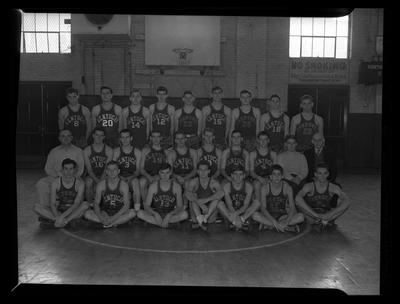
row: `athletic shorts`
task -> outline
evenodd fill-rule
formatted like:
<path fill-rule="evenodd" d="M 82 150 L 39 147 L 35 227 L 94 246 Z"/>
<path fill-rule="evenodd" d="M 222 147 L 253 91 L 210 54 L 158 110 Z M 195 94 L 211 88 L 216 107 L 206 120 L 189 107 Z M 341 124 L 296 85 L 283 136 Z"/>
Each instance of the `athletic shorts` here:
<path fill-rule="evenodd" d="M 257 143 L 256 138 L 244 138 L 242 146 L 243 146 L 243 148 L 249 152 L 251 152 L 255 150 L 257 146 Z"/>
<path fill-rule="evenodd" d="M 198 150 L 200 147 L 200 138 L 196 135 L 186 135 L 186 145 L 189 149 L 193 149 Z"/>
<path fill-rule="evenodd" d="M 223 138 L 215 138 L 213 144 L 214 142 L 215 147 L 221 150 L 222 151 L 223 151 L 228 147 L 227 142 L 225 138 L 225 137 Z"/>
<path fill-rule="evenodd" d="M 73 205 L 59 205 L 58 207 L 57 205 L 57 210 L 62 213 L 63 213 L 71 207 Z"/>
<path fill-rule="evenodd" d="M 287 213 L 285 212 L 269 212 L 272 217 L 276 220 L 279 221 L 282 217 L 282 219 L 287 217 Z"/>

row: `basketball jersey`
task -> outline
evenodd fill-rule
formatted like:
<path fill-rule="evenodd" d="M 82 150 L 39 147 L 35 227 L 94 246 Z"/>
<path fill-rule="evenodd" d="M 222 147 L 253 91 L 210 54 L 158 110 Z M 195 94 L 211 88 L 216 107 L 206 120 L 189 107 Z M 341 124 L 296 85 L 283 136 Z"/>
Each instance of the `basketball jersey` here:
<path fill-rule="evenodd" d="M 234 152 L 231 147 L 229 155 L 226 161 L 225 171 L 229 177 L 232 173 L 234 168 L 237 167 L 241 167 L 244 171 L 245 169 L 245 159 L 243 151 L 243 149 L 242 149 L 238 152 Z"/>
<path fill-rule="evenodd" d="M 136 161 L 135 150 L 132 146 L 132 151 L 129 153 L 125 153 L 122 148 L 123 147 L 119 147 L 119 149 L 120 153 L 118 158 L 117 161 L 119 165 L 120 172 L 120 176 L 125 177 L 131 176 L 135 173 L 136 169 Z"/>
<path fill-rule="evenodd" d="M 329 192 L 329 182 L 326 189 L 323 193 L 319 193 L 315 185 L 315 182 L 313 182 L 313 193 L 305 195 L 305 200 L 306 202 L 315 212 L 320 213 L 325 213 L 331 209 L 331 207 L 330 203 L 333 196 Z"/>
<path fill-rule="evenodd" d="M 166 162 L 166 157 L 163 149 L 157 150 L 152 147 L 151 146 L 150 151 L 146 156 L 145 159 L 144 168 L 147 173 L 152 176 L 158 175 L 161 165 Z"/>
<path fill-rule="evenodd" d="M 297 126 L 295 135 L 298 143 L 297 148 L 297 150 L 302 151 L 309 149 L 312 145 L 311 141 L 314 134 L 318 132 L 318 126 L 315 121 L 315 114 L 313 114 L 313 116 L 310 120 L 306 120 L 303 116 L 302 112 L 300 115 L 301 116 L 301 120 L 299 124 Z"/>
<path fill-rule="evenodd" d="M 79 108 L 75 113 L 69 105 L 67 105 L 67 109 L 68 113 L 67 117 L 64 120 L 64 129 L 70 130 L 71 133 L 74 141 L 86 138 L 86 134 L 87 126 L 86 120 L 82 110 L 82 105 L 79 105 Z"/>
<path fill-rule="evenodd" d="M 273 151 L 277 152 L 281 151 L 284 145 L 285 124 L 284 119 L 284 113 L 283 113 L 277 118 L 274 117 L 270 111 L 269 114 L 270 120 L 265 124 L 264 129 L 268 134 L 270 141 L 270 146 Z"/>
<path fill-rule="evenodd" d="M 193 160 L 190 153 L 190 149 L 187 149 L 187 152 L 184 154 L 179 154 L 177 150 L 175 150 L 176 154 L 176 158 L 173 164 L 173 173 L 175 174 L 183 177 L 187 175 L 193 171 L 194 165 Z"/>
<path fill-rule="evenodd" d="M 104 171 L 107 160 L 107 156 L 105 152 L 106 148 L 106 145 L 104 145 L 102 150 L 100 152 L 96 152 L 93 147 L 94 146 L 90 146 L 90 150 L 89 161 L 91 165 L 92 170 L 96 177 L 100 178 Z"/>
<path fill-rule="evenodd" d="M 167 191 L 163 191 L 160 186 L 160 181 L 157 181 L 157 191 L 153 196 L 151 206 L 156 212 L 164 214 L 168 213 L 174 210 L 176 206 L 177 200 L 175 195 L 172 190 L 173 186 L 173 182 L 171 180 L 169 189 Z"/>
<path fill-rule="evenodd" d="M 255 174 L 264 178 L 269 176 L 271 174 L 272 170 L 273 161 L 271 155 L 271 151 L 269 150 L 267 154 L 263 156 L 259 153 L 258 149 L 256 149 L 256 157 L 254 161 L 254 170 Z"/>
<path fill-rule="evenodd" d="M 154 111 L 152 117 L 152 130 L 154 131 L 158 131 L 163 136 L 170 136 L 171 124 L 171 119 L 168 113 L 168 104 L 163 108 L 165 109 L 160 110 L 157 108 L 157 104 L 158 103 L 154 104 Z"/>
<path fill-rule="evenodd" d="M 200 199 L 209 197 L 213 195 L 214 193 L 210 187 L 210 184 L 212 179 L 210 178 L 209 177 L 208 183 L 206 188 L 203 188 L 200 182 L 200 178 L 198 178 L 198 187 L 196 191 L 197 197 Z"/>
<path fill-rule="evenodd" d="M 76 179 L 75 177 L 74 180 L 73 184 L 70 188 L 66 188 L 63 183 L 62 178 L 61 176 L 59 179 L 60 183 L 60 187 L 56 192 L 56 198 L 58 202 L 58 204 L 57 208 L 59 212 L 64 212 L 68 209 L 73 205 L 77 194 L 77 190 L 75 189 Z"/>
<path fill-rule="evenodd" d="M 202 152 L 202 156 L 200 157 L 199 162 L 202 161 L 207 161 L 210 165 L 210 176 L 213 176 L 216 172 L 218 168 L 218 157 L 216 153 L 216 148 L 214 145 L 214 149 L 210 152 L 205 151 L 203 147 L 201 148 Z"/>
<path fill-rule="evenodd" d="M 235 210 L 235 211 L 239 209 L 243 206 L 246 196 L 246 184 L 244 181 L 242 187 L 238 190 L 236 190 L 231 181 L 230 185 L 230 189 L 231 189 L 230 193 L 230 197 L 232 202 L 233 207 Z"/>
<path fill-rule="evenodd" d="M 147 127 L 147 123 L 143 113 L 143 106 L 140 106 L 139 111 L 135 113 L 131 110 L 131 106 L 128 107 L 127 128 L 130 130 L 133 137 L 133 145 L 138 148 L 141 149 L 146 144 L 147 140 L 146 133 Z"/>
<path fill-rule="evenodd" d="M 247 114 L 242 111 L 240 107 L 239 108 L 239 117 L 236 119 L 235 124 L 235 129 L 240 130 L 242 133 L 243 138 L 248 139 L 257 137 L 256 136 L 256 116 L 255 118 L 253 107 L 251 107 L 251 110 Z"/>
<path fill-rule="evenodd" d="M 276 219 L 279 219 L 282 215 L 287 214 L 286 207 L 288 199 L 287 196 L 284 195 L 283 190 L 284 183 L 282 181 L 281 184 L 282 184 L 280 193 L 278 195 L 274 195 L 271 190 L 270 183 L 268 183 L 269 192 L 266 197 L 266 208 L 269 213 Z"/>
<path fill-rule="evenodd" d="M 97 117 L 96 119 L 97 125 L 98 126 L 102 127 L 105 131 L 106 135 L 106 142 L 110 144 L 113 148 L 114 147 L 118 146 L 119 140 L 119 117 L 115 112 L 115 104 L 113 104 L 110 110 L 106 111 L 103 107 L 104 106 L 100 105 L 100 112 Z"/>
<path fill-rule="evenodd" d="M 123 207 L 124 203 L 123 195 L 120 189 L 120 186 L 121 180 L 118 181 L 117 187 L 113 190 L 110 189 L 109 186 L 107 179 L 105 183 L 106 184 L 106 188 L 102 195 L 102 200 L 99 206 L 101 211 L 105 211 L 109 216 L 112 216 L 116 214 Z"/>
<path fill-rule="evenodd" d="M 198 119 L 196 115 L 195 116 L 196 108 L 194 107 L 193 111 L 189 113 L 186 113 L 182 107 L 182 113 L 178 120 L 178 131 L 183 133 L 187 135 L 193 135 L 193 134 L 197 135 L 198 129 Z"/>
<path fill-rule="evenodd" d="M 225 114 L 224 109 L 225 106 L 223 105 L 220 110 L 216 110 L 210 103 L 210 114 L 206 117 L 205 124 L 205 128 L 209 128 L 213 130 L 214 130 L 214 134 L 216 139 L 224 138 L 225 137 L 226 129 L 226 122 L 227 118 Z"/>

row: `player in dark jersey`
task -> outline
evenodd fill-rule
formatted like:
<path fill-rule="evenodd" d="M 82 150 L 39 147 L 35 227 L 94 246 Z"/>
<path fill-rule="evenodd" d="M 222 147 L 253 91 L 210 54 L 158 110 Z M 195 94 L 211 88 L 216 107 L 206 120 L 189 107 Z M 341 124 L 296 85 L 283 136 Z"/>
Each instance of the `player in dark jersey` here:
<path fill-rule="evenodd" d="M 220 176 L 220 167 L 222 155 L 222 151 L 213 144 L 214 140 L 214 132 L 212 129 L 206 128 L 203 132 L 202 146 L 197 152 L 199 162 L 204 160 L 209 162 L 210 166 L 210 174 L 211 178 L 216 179 Z"/>
<path fill-rule="evenodd" d="M 227 143 L 231 126 L 231 119 L 232 113 L 231 109 L 223 104 L 221 99 L 223 91 L 219 86 L 212 88 L 212 100 L 211 104 L 203 107 L 202 112 L 203 120 L 203 124 L 204 128 L 208 128 L 213 130 L 215 136 L 214 143 L 216 147 L 222 151 L 227 148 Z"/>
<path fill-rule="evenodd" d="M 114 150 L 113 156 L 113 160 L 118 162 L 120 171 L 120 178 L 128 184 L 130 192 L 134 193 L 133 194 L 133 198 L 134 208 L 137 212 L 140 208 L 140 189 L 138 177 L 140 173 L 140 166 L 141 152 L 139 149 L 132 147 L 132 141 L 133 139 L 129 129 L 124 129 L 120 131 L 120 139 L 121 145 Z"/>
<path fill-rule="evenodd" d="M 315 174 L 315 179 L 313 182 L 305 184 L 302 189 L 298 193 L 295 200 L 298 208 L 303 212 L 307 219 L 307 220 L 311 222 L 317 230 L 323 230 L 326 228 L 333 228 L 337 225 L 333 222 L 343 214 L 350 206 L 349 200 L 347 196 L 338 185 L 329 182 L 328 178 L 329 174 L 329 170 L 326 164 L 323 163 L 316 166 Z M 332 203 L 332 199 L 335 194 L 338 195 L 337 204 L 333 205 Z"/>
<path fill-rule="evenodd" d="M 86 211 L 85 218 L 93 222 L 102 224 L 104 228 L 109 228 L 124 224 L 133 219 L 136 215 L 135 210 L 130 209 L 129 196 L 129 186 L 119 178 L 120 169 L 119 171 L 119 164 L 115 161 L 110 161 L 106 167 L 106 172 L 107 178 L 99 182 L 96 188 L 96 193 L 95 197 L 94 208 Z"/>
<path fill-rule="evenodd" d="M 216 208 L 220 201 L 224 197 L 224 193 L 221 187 L 217 181 L 210 177 L 210 165 L 208 161 L 204 160 L 197 164 L 197 171 L 199 176 L 191 180 L 186 187 L 185 196 L 190 202 L 191 209 L 193 210 L 193 222 L 192 228 L 196 229 L 199 227 L 204 230 L 207 230 L 207 224 L 212 223 L 216 218 L 211 216 L 217 212 Z"/>
<path fill-rule="evenodd" d="M 163 163 L 167 162 L 166 154 L 160 143 L 161 139 L 161 135 L 159 131 L 151 130 L 150 140 L 151 146 L 143 149 L 141 157 L 140 170 L 142 176 L 139 181 L 142 200 L 144 202 L 147 196 L 147 187 L 151 184 L 159 179 L 159 170 Z"/>
<path fill-rule="evenodd" d="M 151 119 L 151 130 L 160 132 L 161 136 L 161 146 L 164 150 L 172 147 L 173 145 L 171 136 L 174 131 L 174 118 L 175 108 L 171 105 L 166 102 L 168 95 L 168 90 L 164 87 L 157 87 L 157 97 L 158 101 L 150 106 L 149 108 Z"/>
<path fill-rule="evenodd" d="M 323 136 L 323 118 L 312 112 L 313 104 L 313 97 L 309 95 L 305 95 L 300 98 L 301 103 L 300 104 L 302 111 L 301 113 L 297 114 L 292 118 L 290 130 L 290 135 L 295 135 L 298 143 L 297 147 L 297 151 L 302 152 L 312 147 L 312 142 L 311 144 L 312 137 L 315 133 L 319 133 Z"/>
<path fill-rule="evenodd" d="M 87 203 L 83 202 L 84 184 L 80 179 L 74 176 L 77 168 L 77 164 L 74 160 L 67 158 L 62 161 L 61 176 L 57 178 L 51 183 L 50 198 L 50 203 L 49 208 L 42 207 L 41 209 L 35 208 L 35 210 L 39 216 L 41 221 L 40 226 L 42 228 L 61 228 L 66 226 L 70 221 L 81 217 L 88 207 Z"/>
<path fill-rule="evenodd" d="M 150 113 L 149 109 L 141 104 L 142 98 L 140 91 L 136 89 L 132 89 L 130 96 L 130 100 L 131 104 L 127 107 L 123 108 L 122 112 L 123 128 L 129 129 L 134 139 L 132 143 L 135 148 L 142 149 L 147 143 L 149 135 L 150 129 Z"/>
<path fill-rule="evenodd" d="M 93 144 L 85 148 L 83 152 L 87 176 L 85 180 L 86 192 L 86 201 L 91 205 L 93 201 L 93 196 L 95 187 L 101 180 L 105 178 L 105 168 L 107 163 L 112 160 L 113 152 L 112 148 L 104 144 L 105 132 L 102 128 L 98 127 L 94 127 L 92 134 L 93 140 Z"/>
<path fill-rule="evenodd" d="M 253 151 L 256 147 L 256 136 L 259 132 L 260 112 L 258 108 L 251 106 L 251 102 L 252 96 L 250 92 L 246 90 L 242 90 L 240 93 L 240 99 L 241 103 L 240 107 L 236 108 L 232 111 L 232 119 L 231 128 L 232 130 L 236 129 L 241 131 L 244 139 L 243 145 L 245 149 L 249 152 Z"/>
<path fill-rule="evenodd" d="M 283 168 L 279 165 L 273 165 L 270 180 L 267 184 L 262 186 L 261 193 L 261 202 L 260 211 L 254 212 L 252 219 L 260 223 L 260 230 L 264 227 L 271 229 L 275 228 L 279 232 L 291 231 L 299 233 L 300 229 L 298 225 L 304 221 L 304 217 L 302 213 L 297 213 L 293 197 L 292 189 L 287 183 L 283 181 Z"/>
<path fill-rule="evenodd" d="M 71 131 L 73 137 L 72 144 L 73 144 L 82 149 L 84 149 L 87 145 L 87 141 L 90 135 L 91 129 L 91 114 L 89 109 L 83 105 L 79 104 L 79 94 L 77 90 L 73 88 L 66 89 L 66 97 L 68 101 L 68 104 L 60 109 L 58 113 L 58 122 L 59 130 L 67 129 Z"/>
<path fill-rule="evenodd" d="M 103 128 L 106 132 L 106 136 L 105 143 L 112 148 L 119 146 L 119 132 L 122 128 L 123 125 L 122 120 L 122 110 L 120 106 L 112 102 L 113 92 L 111 88 L 104 86 L 100 88 L 102 104 L 96 105 L 92 108 L 92 120 L 93 126 L 98 126 Z"/>
<path fill-rule="evenodd" d="M 272 166 L 276 161 L 277 154 L 268 148 L 269 138 L 267 132 L 262 131 L 257 135 L 258 141 L 258 146 L 256 150 L 250 153 L 249 159 L 250 167 L 250 176 L 254 179 L 253 183 L 255 198 L 260 201 L 260 191 L 262 186 L 268 183 L 271 172 Z"/>
<path fill-rule="evenodd" d="M 272 151 L 279 153 L 283 151 L 284 145 L 284 139 L 289 133 L 290 118 L 282 111 L 280 97 L 275 94 L 270 97 L 269 102 L 269 111 L 263 114 L 260 119 L 260 130 L 265 130 L 269 136 L 270 142 L 269 146 Z"/>
<path fill-rule="evenodd" d="M 175 111 L 174 117 L 175 131 L 178 131 L 184 133 L 187 139 L 186 144 L 189 148 L 198 149 L 200 142 L 200 136 L 202 128 L 202 112 L 194 106 L 195 97 L 191 91 L 185 91 L 182 98 L 183 102 L 183 107 Z"/>
<path fill-rule="evenodd" d="M 187 219 L 189 214 L 183 209 L 181 186 L 170 177 L 172 172 L 171 167 L 168 163 L 164 163 L 159 169 L 159 178 L 150 185 L 144 205 L 144 209 L 138 211 L 138 218 L 139 218 L 151 224 L 164 228 L 168 228 L 171 223 L 177 223 Z"/>

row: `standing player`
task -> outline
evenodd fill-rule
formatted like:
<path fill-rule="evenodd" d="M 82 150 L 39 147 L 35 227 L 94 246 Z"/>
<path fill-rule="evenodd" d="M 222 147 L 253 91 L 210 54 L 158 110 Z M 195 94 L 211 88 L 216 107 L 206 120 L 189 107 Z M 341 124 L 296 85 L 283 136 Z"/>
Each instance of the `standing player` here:
<path fill-rule="evenodd" d="M 138 218 L 139 218 L 151 224 L 164 228 L 168 228 L 169 224 L 173 223 L 177 223 L 187 219 L 189 214 L 183 209 L 182 198 L 182 191 L 180 185 L 172 179 L 170 178 L 171 172 L 171 166 L 164 162 L 159 169 L 159 178 L 150 185 L 144 204 L 144 209 L 138 211 Z"/>
<path fill-rule="evenodd" d="M 256 136 L 259 132 L 260 110 L 252 106 L 251 107 L 251 102 L 252 96 L 250 92 L 246 90 L 242 90 L 240 93 L 240 99 L 241 103 L 240 107 L 236 108 L 232 111 L 232 117 L 231 130 L 240 130 L 244 138 L 244 148 L 249 152 L 253 151 L 256 147 Z"/>
<path fill-rule="evenodd" d="M 306 150 L 312 147 L 312 136 L 316 133 L 320 133 L 323 137 L 323 118 L 313 113 L 312 110 L 314 104 L 313 101 L 313 97 L 309 95 L 305 95 L 300 98 L 301 102 L 300 105 L 302 112 L 296 115 L 292 118 L 290 130 L 290 135 L 295 135 L 298 143 L 297 150 L 302 153 Z"/>
<path fill-rule="evenodd" d="M 164 150 L 161 146 L 161 135 L 159 131 L 152 130 L 150 138 L 151 147 L 145 147 L 142 152 L 141 158 L 140 171 L 142 176 L 139 181 L 140 187 L 140 192 L 142 197 L 143 203 L 147 196 L 147 187 L 151 184 L 159 179 L 159 175 L 158 173 L 163 163 L 166 163 L 166 154 Z"/>
<path fill-rule="evenodd" d="M 221 98 L 223 92 L 222 88 L 217 86 L 212 89 L 212 100 L 211 104 L 203 107 L 202 111 L 203 121 L 202 125 L 206 128 L 213 129 L 215 137 L 214 142 L 215 145 L 219 150 L 224 151 L 227 147 L 227 140 L 231 127 L 231 115 L 232 117 L 231 109 L 223 104 Z"/>
<path fill-rule="evenodd" d="M 210 174 L 211 178 L 216 179 L 220 176 L 220 167 L 222 155 L 222 151 L 213 144 L 214 140 L 214 130 L 207 128 L 203 132 L 202 147 L 197 151 L 199 163 L 201 161 L 207 161 L 210 166 Z"/>
<path fill-rule="evenodd" d="M 206 161 L 200 161 L 197 166 L 198 176 L 189 182 L 185 192 L 185 196 L 190 202 L 191 209 L 193 210 L 194 215 L 194 219 L 192 219 L 198 223 L 193 223 L 192 228 L 197 228 L 199 227 L 204 230 L 207 230 L 207 223 L 211 223 L 216 219 L 211 219 L 210 216 L 216 213 L 216 209 L 220 201 L 223 197 L 224 193 L 217 181 L 210 177 L 210 164 Z"/>
<path fill-rule="evenodd" d="M 85 163 L 86 170 L 88 175 L 85 180 L 86 190 L 86 199 L 89 204 L 92 204 L 93 200 L 93 196 L 95 187 L 101 180 L 105 178 L 105 169 L 108 162 L 112 160 L 113 152 L 112 148 L 111 148 L 104 143 L 105 133 L 104 129 L 99 127 L 95 127 L 92 133 L 93 140 L 93 144 L 85 148 L 83 152 Z"/>
<path fill-rule="evenodd" d="M 308 220 L 320 231 L 326 228 L 333 228 L 337 225 L 333 222 L 344 213 L 349 207 L 349 201 L 347 195 L 342 191 L 340 187 L 332 183 L 327 179 L 329 175 L 329 170 L 326 164 L 323 163 L 316 166 L 315 175 L 315 179 L 313 182 L 305 184 L 302 189 L 298 193 L 296 197 L 296 202 L 297 206 L 305 215 Z M 338 196 L 336 206 L 332 206 L 332 199 L 335 194 Z"/>
<path fill-rule="evenodd" d="M 175 108 L 171 105 L 166 102 L 168 92 L 165 87 L 157 87 L 157 97 L 158 101 L 154 104 L 150 105 L 149 109 L 151 118 L 151 131 L 158 131 L 161 135 L 161 147 L 164 149 L 169 149 L 172 145 L 172 139 L 171 135 L 173 134 L 174 126 L 174 116 Z"/>
<path fill-rule="evenodd" d="M 250 176 L 254 179 L 253 184 L 255 194 L 255 198 L 260 201 L 260 191 L 262 186 L 267 184 L 269 180 L 269 177 L 272 171 L 272 166 L 276 161 L 277 156 L 275 152 L 268 148 L 269 138 L 267 132 L 261 131 L 258 135 L 258 146 L 256 150 L 250 153 L 249 159 L 250 165 Z"/>
<path fill-rule="evenodd" d="M 104 228 L 111 228 L 128 222 L 136 216 L 136 212 L 128 207 L 130 206 L 129 199 L 129 188 L 127 184 L 119 178 L 119 167 L 118 163 L 114 161 L 110 161 L 107 165 L 106 170 L 107 178 L 99 182 L 96 188 L 96 193 L 95 197 L 94 208 L 86 211 L 85 218 L 93 222 L 102 224 Z"/>
<path fill-rule="evenodd" d="M 111 88 L 104 86 L 100 88 L 102 103 L 93 107 L 92 112 L 92 116 L 93 126 L 97 126 L 101 127 L 105 130 L 106 136 L 105 143 L 112 148 L 119 146 L 119 132 L 122 128 L 122 110 L 120 106 L 112 102 L 113 92 Z"/>
<path fill-rule="evenodd" d="M 283 174 L 283 168 L 278 165 L 273 165 L 270 180 L 267 184 L 262 187 L 261 194 L 261 204 L 259 212 L 255 212 L 252 218 L 261 224 L 260 227 L 265 226 L 270 229 L 275 228 L 278 232 L 293 231 L 299 232 L 300 230 L 298 225 L 304 221 L 304 215 L 296 212 L 292 190 L 288 184 L 282 180 Z"/>
<path fill-rule="evenodd" d="M 265 130 L 269 136 L 270 142 L 270 149 L 275 152 L 279 153 L 283 151 L 285 137 L 289 134 L 289 128 L 290 120 L 288 116 L 282 111 L 281 106 L 281 101 L 278 95 L 275 94 L 270 97 L 269 102 L 269 111 L 265 113 L 261 116 L 260 123 L 260 130 Z"/>
<path fill-rule="evenodd" d="M 132 141 L 133 139 L 129 129 L 124 129 L 120 131 L 120 141 L 121 145 L 114 150 L 113 156 L 113 160 L 118 162 L 120 171 L 120 177 L 123 181 L 127 183 L 131 192 L 133 192 L 133 197 L 134 207 L 137 212 L 140 208 L 140 189 L 138 177 L 140 173 L 140 162 L 141 154 L 140 150 L 132 146 Z"/>
<path fill-rule="evenodd" d="M 185 91 L 182 99 L 184 103 L 182 108 L 176 110 L 174 115 L 175 131 L 181 132 L 186 135 L 187 141 L 187 146 L 196 150 L 199 148 L 201 129 L 202 131 L 202 112 L 194 106 L 194 102 L 195 98 L 191 91 Z"/>
<path fill-rule="evenodd" d="M 91 130 L 91 116 L 90 112 L 88 108 L 84 106 L 79 104 L 79 94 L 77 90 L 73 88 L 66 89 L 66 97 L 68 101 L 68 105 L 65 106 L 59 110 L 58 115 L 58 124 L 60 130 L 67 129 L 71 131 L 73 137 L 72 142 L 73 144 L 82 149 L 84 149 L 87 145 L 87 140 L 89 137 Z"/>
<path fill-rule="evenodd" d="M 141 150 L 146 145 L 149 136 L 150 126 L 150 114 L 149 109 L 141 105 L 142 96 L 139 90 L 135 89 L 132 90 L 129 98 L 131 102 L 130 106 L 124 108 L 122 111 L 123 128 L 129 129 L 134 139 L 133 146 Z"/>

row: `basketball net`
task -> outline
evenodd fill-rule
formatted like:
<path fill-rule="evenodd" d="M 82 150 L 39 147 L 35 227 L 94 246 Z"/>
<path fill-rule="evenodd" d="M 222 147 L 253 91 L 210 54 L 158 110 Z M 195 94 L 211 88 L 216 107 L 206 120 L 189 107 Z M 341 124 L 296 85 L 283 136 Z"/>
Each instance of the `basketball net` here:
<path fill-rule="evenodd" d="M 185 48 L 176 48 L 172 50 L 176 55 L 177 59 L 177 64 L 181 66 L 185 66 L 189 64 L 190 64 L 190 58 L 189 54 L 193 52 L 193 49 Z"/>

